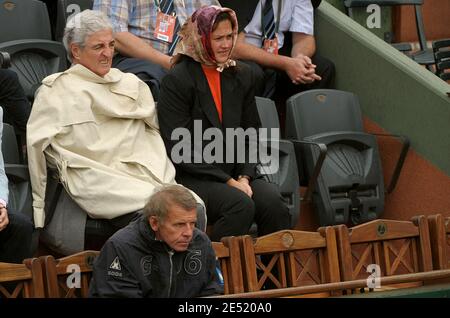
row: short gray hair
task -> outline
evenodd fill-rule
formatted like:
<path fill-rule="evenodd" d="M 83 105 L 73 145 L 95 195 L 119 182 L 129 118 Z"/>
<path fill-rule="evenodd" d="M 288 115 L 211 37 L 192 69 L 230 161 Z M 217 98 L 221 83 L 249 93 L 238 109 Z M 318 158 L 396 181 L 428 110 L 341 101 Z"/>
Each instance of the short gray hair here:
<path fill-rule="evenodd" d="M 187 211 L 190 211 L 197 208 L 197 203 L 194 197 L 187 188 L 179 185 L 163 185 L 165 186 L 158 187 L 150 198 L 150 199 L 143 209 L 143 215 L 147 218 L 151 216 L 157 217 L 159 221 L 164 222 L 167 216 L 168 211 L 171 206 L 175 205 L 180 207 Z"/>
<path fill-rule="evenodd" d="M 88 9 L 74 15 L 67 21 L 66 26 L 64 31 L 63 42 L 65 48 L 67 52 L 68 59 L 72 62 L 73 57 L 71 52 L 70 45 L 73 43 L 77 44 L 83 48 L 85 44 L 86 38 L 96 32 L 101 31 L 107 29 L 113 29 L 112 24 L 109 19 L 104 13 L 99 11 L 94 11 Z"/>

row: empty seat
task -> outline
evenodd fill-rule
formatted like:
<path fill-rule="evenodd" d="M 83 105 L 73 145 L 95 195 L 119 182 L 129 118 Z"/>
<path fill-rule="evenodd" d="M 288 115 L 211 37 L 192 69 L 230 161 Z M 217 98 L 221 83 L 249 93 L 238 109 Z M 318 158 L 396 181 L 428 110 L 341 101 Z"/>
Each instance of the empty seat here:
<path fill-rule="evenodd" d="M 17 73 L 20 82 L 29 100 L 33 101 L 35 92 L 45 77 L 54 73 L 64 71 L 67 67 L 66 52 L 63 45 L 58 42 L 43 40 L 27 39 L 29 40 L 19 40 L 0 43 L 0 51 L 6 52 L 10 55 L 11 63 L 11 69 Z"/>
<path fill-rule="evenodd" d="M 328 149 L 313 195 L 313 200 L 321 226 L 346 223 L 351 221 L 356 224 L 375 219 L 380 215 L 384 208 L 384 183 L 377 143 L 375 137 L 364 132 L 362 122 L 362 116 L 356 96 L 347 92 L 332 90 L 313 90 L 295 95 L 288 99 L 287 106 L 286 134 L 288 139 L 296 139 L 325 144 Z M 306 179 L 310 178 L 318 156 L 317 150 L 307 145 L 298 145 L 297 150 L 298 158 L 302 158 L 304 162 L 303 166 L 298 167 L 303 170 Z"/>
<path fill-rule="evenodd" d="M 261 123 L 261 127 L 267 131 L 267 145 L 278 147 L 278 149 L 271 149 L 271 152 L 278 151 L 278 170 L 274 171 L 261 164 L 260 171 L 265 177 L 267 181 L 275 183 L 280 186 L 280 191 L 289 209 L 291 216 L 291 226 L 294 228 L 298 221 L 300 213 L 300 208 L 299 179 L 297 169 L 297 164 L 294 149 L 292 142 L 280 138 L 280 128 L 278 116 L 275 104 L 272 100 L 260 97 L 256 97 L 256 103 Z M 270 133 L 274 130 L 278 132 L 275 136 Z"/>
<path fill-rule="evenodd" d="M 376 137 L 363 131 L 362 116 L 357 97 L 351 93 L 342 91 L 322 89 L 306 91 L 290 97 L 287 102 L 286 139 L 291 139 L 326 145 L 327 153 L 319 174 L 313 194 L 313 200 L 318 220 L 322 226 L 351 222 L 356 225 L 376 218 L 381 214 L 384 208 L 384 183 Z M 299 165 L 299 170 L 303 170 L 302 176 L 308 181 L 316 172 L 316 164 L 320 156 L 319 149 L 306 144 L 296 144 L 297 162 L 304 162 Z"/>
<path fill-rule="evenodd" d="M 51 31 L 49 18 L 46 6 L 43 2 L 36 0 L 0 0 L 0 43 L 8 41 L 23 39 L 40 39 L 51 40 Z"/>

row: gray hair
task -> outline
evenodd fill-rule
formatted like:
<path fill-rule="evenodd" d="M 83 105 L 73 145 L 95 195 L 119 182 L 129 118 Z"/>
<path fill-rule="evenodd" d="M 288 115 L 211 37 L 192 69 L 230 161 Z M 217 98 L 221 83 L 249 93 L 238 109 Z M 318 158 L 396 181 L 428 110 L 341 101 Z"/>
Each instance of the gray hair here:
<path fill-rule="evenodd" d="M 63 42 L 65 48 L 67 52 L 67 57 L 71 63 L 73 58 L 70 47 L 71 43 L 77 44 L 81 47 L 84 47 L 86 38 L 96 32 L 101 31 L 107 29 L 114 29 L 109 19 L 104 13 L 99 11 L 94 11 L 88 9 L 74 15 L 67 21 L 66 26 L 64 31 Z"/>
<path fill-rule="evenodd" d="M 163 185 L 165 186 L 158 187 L 150 198 L 150 199 L 143 209 L 143 215 L 147 218 L 151 216 L 157 217 L 160 222 L 164 222 L 167 216 L 168 211 L 171 206 L 175 205 L 180 207 L 187 211 L 190 211 L 197 208 L 197 203 L 194 197 L 187 188 L 179 185 Z"/>

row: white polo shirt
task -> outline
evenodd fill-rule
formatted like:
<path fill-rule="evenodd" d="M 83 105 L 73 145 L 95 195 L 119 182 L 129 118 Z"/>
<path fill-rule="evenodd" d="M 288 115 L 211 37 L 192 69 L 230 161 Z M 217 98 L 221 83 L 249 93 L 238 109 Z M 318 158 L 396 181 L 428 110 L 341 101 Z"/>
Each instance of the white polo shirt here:
<path fill-rule="evenodd" d="M 279 25 L 278 36 L 279 48 L 283 47 L 284 39 L 283 32 L 289 31 L 302 33 L 310 35 L 313 35 L 314 27 L 314 17 L 313 8 L 310 0 L 269 0 L 273 1 L 273 5 L 275 20 L 277 20 L 279 2 L 281 2 L 280 24 Z M 247 43 L 260 47 L 263 39 L 261 21 L 261 2 L 264 6 L 266 0 L 260 0 L 256 8 L 252 19 L 245 28 L 244 31 Z"/>

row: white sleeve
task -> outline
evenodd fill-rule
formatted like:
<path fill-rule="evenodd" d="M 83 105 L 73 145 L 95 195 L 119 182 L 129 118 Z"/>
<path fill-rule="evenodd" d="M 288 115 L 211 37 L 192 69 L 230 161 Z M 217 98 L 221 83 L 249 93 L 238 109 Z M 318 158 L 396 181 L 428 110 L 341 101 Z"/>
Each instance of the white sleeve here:
<path fill-rule="evenodd" d="M 294 0 L 295 2 L 293 10 L 292 17 L 291 25 L 289 29 L 290 32 L 295 32 L 302 33 L 310 35 L 314 35 L 314 11 L 310 0 Z"/>

